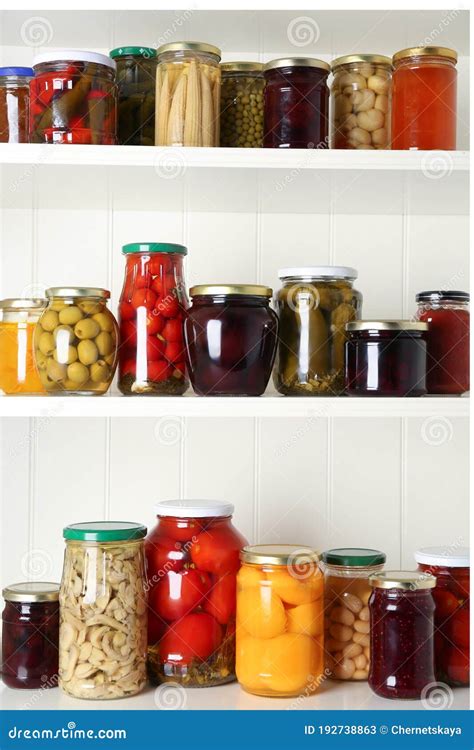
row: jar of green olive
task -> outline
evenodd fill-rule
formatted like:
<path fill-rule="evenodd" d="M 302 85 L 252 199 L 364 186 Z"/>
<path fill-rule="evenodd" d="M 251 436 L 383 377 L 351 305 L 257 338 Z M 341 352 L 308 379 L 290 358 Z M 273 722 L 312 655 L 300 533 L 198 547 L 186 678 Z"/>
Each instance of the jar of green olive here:
<path fill-rule="evenodd" d="M 34 336 L 34 350 L 35 362 L 41 381 L 47 392 L 56 395 L 100 395 L 107 391 L 112 381 L 116 367 L 118 351 L 118 325 L 113 315 L 107 307 L 107 301 L 110 297 L 110 292 L 101 288 L 57 287 L 46 290 L 48 305 L 36 325 Z"/>
<path fill-rule="evenodd" d="M 222 83 L 221 88 L 221 122 L 220 145 L 224 147 L 262 147 L 263 133 L 263 95 L 265 83 L 263 73 L 263 65 L 255 62 L 232 62 L 221 64 Z"/>

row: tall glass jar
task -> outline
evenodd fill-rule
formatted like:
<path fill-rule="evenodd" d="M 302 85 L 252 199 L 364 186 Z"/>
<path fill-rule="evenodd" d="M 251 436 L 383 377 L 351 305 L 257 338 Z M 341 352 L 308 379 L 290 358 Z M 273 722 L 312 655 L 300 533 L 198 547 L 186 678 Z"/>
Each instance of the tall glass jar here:
<path fill-rule="evenodd" d="M 7 395 L 44 393 L 44 389 L 35 366 L 33 351 L 33 336 L 36 324 L 47 305 L 47 300 L 39 298 L 31 299 L 20 298 L 0 300 L 0 389 Z"/>
<path fill-rule="evenodd" d="M 140 145 L 153 146 L 155 142 L 155 100 L 156 70 L 157 62 L 155 49 L 141 46 L 130 46 L 112 49 L 109 56 L 115 61 L 117 66 L 116 75 L 118 104 L 117 117 L 117 142 L 121 145 Z"/>
<path fill-rule="evenodd" d="M 221 147 L 261 147 L 263 143 L 263 105 L 265 82 L 263 74 L 263 64 L 254 62 L 230 62 L 221 64 L 222 80 L 220 142 Z"/>
<path fill-rule="evenodd" d="M 30 82 L 34 75 L 33 69 L 24 67 L 0 67 L 0 143 L 27 143 L 29 139 L 29 105 L 30 95 L 29 90 Z"/>
<path fill-rule="evenodd" d="M 187 252 L 186 246 L 169 243 L 131 243 L 123 246 L 122 252 L 126 255 L 126 272 L 119 305 L 120 354 L 118 387 L 124 395 L 179 395 L 187 391 L 188 383 L 185 368 L 185 350 L 183 336 L 183 318 L 188 302 L 184 278 L 183 262 Z"/>
<path fill-rule="evenodd" d="M 101 521 L 75 524 L 66 527 L 63 532 L 66 543 L 60 598 L 59 667 L 59 685 L 67 693 L 77 698 L 96 699 L 109 699 L 125 697 L 139 693 L 146 683 L 147 615 L 147 600 L 145 578 L 144 538 L 147 530 L 143 525 L 127 522 Z"/>
<path fill-rule="evenodd" d="M 372 591 L 368 581 L 370 575 L 381 572 L 387 556 L 378 550 L 359 548 L 338 548 L 323 553 L 325 588 L 325 639 L 326 667 L 333 679 L 344 680 L 367 680 L 370 666 L 370 630 L 368 602 Z"/>
<path fill-rule="evenodd" d="M 331 88 L 332 106 L 332 120 L 331 147 L 338 149 L 385 149 L 390 147 L 391 72 L 391 59 L 381 55 L 365 54 L 357 55 L 353 54 L 335 59 L 332 63 L 333 80 Z"/>
<path fill-rule="evenodd" d="M 353 288 L 353 282 L 358 276 L 356 269 L 340 266 L 315 266 L 280 269 L 279 276 L 284 284 L 275 297 L 275 305 L 279 318 L 279 339 L 274 377 L 276 389 L 285 395 L 329 396 L 340 395 L 344 390 L 344 347 L 346 339 L 345 327 L 347 322 L 361 318 L 362 294 Z"/>
<path fill-rule="evenodd" d="M 168 146 L 219 146 L 219 141 L 221 72 L 219 64 L 221 56 L 221 50 L 213 45 L 197 42 L 176 42 L 163 45 L 158 49 L 158 64 L 156 78 L 156 96 L 155 145 Z"/>

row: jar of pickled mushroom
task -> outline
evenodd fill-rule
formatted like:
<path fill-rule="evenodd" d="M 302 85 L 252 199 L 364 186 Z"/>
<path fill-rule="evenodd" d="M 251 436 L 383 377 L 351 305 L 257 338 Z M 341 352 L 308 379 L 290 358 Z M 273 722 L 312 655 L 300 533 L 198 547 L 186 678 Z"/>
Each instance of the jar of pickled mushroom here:
<path fill-rule="evenodd" d="M 225 147 L 261 147 L 263 143 L 263 104 L 265 81 L 263 74 L 263 64 L 254 62 L 230 62 L 221 64 L 222 84 L 221 100 L 220 137 L 220 146 Z"/>
<path fill-rule="evenodd" d="M 116 320 L 107 307 L 107 301 L 110 297 L 110 292 L 102 288 L 74 287 L 56 287 L 45 290 L 49 305 L 41 316 L 35 328 L 34 337 L 34 353 L 36 366 L 41 382 L 48 393 L 55 395 L 100 395 L 106 392 L 110 386 L 115 372 L 118 356 L 118 328 Z"/>
<path fill-rule="evenodd" d="M 30 82 L 34 75 L 33 69 L 25 67 L 0 67 L 0 143 L 27 143 L 29 139 L 29 120 Z"/>
<path fill-rule="evenodd" d="M 239 551 L 247 542 L 232 524 L 233 505 L 225 502 L 176 500 L 159 502 L 155 507 L 157 525 L 147 537 L 145 544 L 147 563 L 147 586 L 149 594 L 148 665 L 150 677 L 155 683 L 174 681 L 189 687 L 205 687 L 222 684 L 235 679 L 235 633 L 236 575 L 240 566 Z"/>
<path fill-rule="evenodd" d="M 147 619 L 147 599 L 145 579 L 144 539 L 147 529 L 139 524 L 127 522 L 100 521 L 74 524 L 66 527 L 63 532 L 66 546 L 60 594 L 59 667 L 59 685 L 68 694 L 76 698 L 95 699 L 109 699 L 126 697 L 140 692 L 146 683 Z"/>
<path fill-rule="evenodd" d="M 354 268 L 339 266 L 312 266 L 280 269 L 279 276 L 284 284 L 276 295 L 275 304 L 279 319 L 279 338 L 274 378 L 276 389 L 285 395 L 311 395 L 331 396 L 340 395 L 344 390 L 344 346 L 346 339 L 346 322 L 360 318 L 363 297 L 352 285 L 358 274 Z"/>
<path fill-rule="evenodd" d="M 264 70 L 265 81 L 264 108 L 264 147 L 275 148 L 328 148 L 329 126 L 329 92 L 327 81 L 330 67 L 327 63 L 315 58 L 292 57 L 272 60 L 265 65 Z"/>
<path fill-rule="evenodd" d="M 115 76 L 116 64 L 109 56 L 93 52 L 69 49 L 61 49 L 42 53 L 34 58 L 33 66 L 35 75 L 30 84 L 30 143 L 57 143 L 111 145 L 116 144 L 116 97 Z"/>
<path fill-rule="evenodd" d="M 35 366 L 33 350 L 33 336 L 36 324 L 47 304 L 47 300 L 38 298 L 30 299 L 21 298 L 17 299 L 5 299 L 0 301 L 0 390 L 9 395 L 20 394 L 32 394 L 43 393 L 44 389 Z"/>
<path fill-rule="evenodd" d="M 331 88 L 332 106 L 332 122 L 331 147 L 339 149 L 389 149 L 390 143 L 391 71 L 392 67 L 390 58 L 381 55 L 367 54 L 341 56 L 333 61 L 331 67 L 334 76 Z"/>
<path fill-rule="evenodd" d="M 182 326 L 184 313 L 188 305 L 184 276 L 183 262 L 188 250 L 184 246 L 171 243 L 131 243 L 123 246 L 122 252 L 126 255 L 126 272 L 119 305 L 120 353 L 118 387 L 124 395 L 179 395 L 187 391 L 188 385 L 185 368 L 185 351 Z"/>
<path fill-rule="evenodd" d="M 436 675 L 436 679 L 453 686 L 469 686 L 470 656 L 470 557 L 468 547 L 429 547 L 416 550 L 415 559 L 418 564 L 418 571 L 436 576 L 436 586 L 433 590 L 435 605 L 435 638 L 434 642 Z"/>
<path fill-rule="evenodd" d="M 323 576 L 318 566 L 319 555 L 309 547 L 298 547 L 291 545 L 258 545 L 243 548 L 241 554 L 242 566 L 237 577 L 237 597 L 236 670 L 237 678 L 243 689 L 254 694 L 272 697 L 288 697 L 316 692 L 323 678 L 324 665 L 323 632 L 324 628 L 323 599 Z"/>
<path fill-rule="evenodd" d="M 192 304 L 185 317 L 184 329 L 187 363 L 191 382 L 195 393 L 204 396 L 259 396 L 263 394 L 269 381 L 275 356 L 277 340 L 278 320 L 276 314 L 270 307 L 271 289 L 260 285 L 237 285 L 201 285 L 190 288 Z"/>
<path fill-rule="evenodd" d="M 442 47 L 419 47 L 404 49 L 393 55 L 392 134 L 392 148 L 403 150 L 456 150 L 457 74 L 456 68 L 457 54 L 454 50 Z"/>
<path fill-rule="evenodd" d="M 416 318 L 429 326 L 427 334 L 427 393 L 432 394 L 440 394 L 459 395 L 469 391 L 470 383 L 469 349 L 470 331 L 469 293 L 461 291 L 438 291 L 422 291 L 415 296 L 418 306 Z"/>
<path fill-rule="evenodd" d="M 116 83 L 118 103 L 117 116 L 117 142 L 121 145 L 140 145 L 153 146 L 155 142 L 155 98 L 156 76 L 156 50 L 148 47 L 138 46 L 114 48 L 110 53 L 110 57 L 116 62 Z"/>
<path fill-rule="evenodd" d="M 3 589 L 2 594 L 6 604 L 2 615 L 2 652 L 1 677 L 5 685 L 11 688 L 31 689 L 56 687 L 58 682 L 59 584 L 47 582 L 27 582 L 14 584 Z"/>
<path fill-rule="evenodd" d="M 163 45 L 158 49 L 158 64 L 156 76 L 156 96 L 155 145 L 192 146 L 219 146 L 221 72 L 219 64 L 221 57 L 220 49 L 210 44 L 197 42 L 176 42 Z"/>
<path fill-rule="evenodd" d="M 333 679 L 344 680 L 367 680 L 370 666 L 370 630 L 368 602 L 372 591 L 368 581 L 370 575 L 381 572 L 387 556 L 378 550 L 359 548 L 338 548 L 323 553 L 325 588 L 325 639 L 326 667 Z"/>
<path fill-rule="evenodd" d="M 434 615 L 435 605 L 432 593 L 436 583 L 436 577 L 425 573 L 400 571 L 388 571 L 372 575 L 368 580 L 373 589 L 369 602 L 371 643 L 370 648 L 370 670 L 368 683 L 373 692 L 385 698 L 398 699 L 420 699 L 425 688 L 435 682 L 434 661 Z"/>

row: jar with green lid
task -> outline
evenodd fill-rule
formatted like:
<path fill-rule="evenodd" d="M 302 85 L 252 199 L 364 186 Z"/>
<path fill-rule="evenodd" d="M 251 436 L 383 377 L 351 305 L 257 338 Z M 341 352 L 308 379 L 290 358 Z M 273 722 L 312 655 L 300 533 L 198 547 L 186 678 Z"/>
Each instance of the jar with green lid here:
<path fill-rule="evenodd" d="M 263 72 L 263 64 L 255 62 L 231 62 L 221 64 L 222 85 L 221 104 L 220 146 L 225 147 L 263 147 L 263 102 L 265 83 Z"/>
<path fill-rule="evenodd" d="M 110 53 L 110 57 L 115 60 L 117 66 L 116 73 L 116 82 L 118 105 L 118 144 L 123 145 L 140 145 L 153 146 L 155 141 L 155 98 L 156 70 L 157 62 L 155 49 L 142 46 L 127 46 L 113 49 Z"/>

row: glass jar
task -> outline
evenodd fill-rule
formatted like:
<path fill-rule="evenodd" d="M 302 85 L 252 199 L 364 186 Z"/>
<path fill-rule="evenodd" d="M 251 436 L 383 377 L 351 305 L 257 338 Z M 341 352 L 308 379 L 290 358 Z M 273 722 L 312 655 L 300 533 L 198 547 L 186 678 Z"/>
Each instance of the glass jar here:
<path fill-rule="evenodd" d="M 420 47 L 401 50 L 393 56 L 392 133 L 392 148 L 402 150 L 456 150 L 457 73 L 456 69 L 457 53 L 453 50 L 441 47 Z"/>
<path fill-rule="evenodd" d="M 323 577 L 318 565 L 318 553 L 307 547 L 296 547 L 292 545 L 259 545 L 246 547 L 241 552 L 242 566 L 237 577 L 236 675 L 241 687 L 250 693 L 272 697 L 288 697 L 315 692 L 323 679 L 324 659 L 323 638 L 324 621 L 323 602 Z"/>
<path fill-rule="evenodd" d="M 116 61 L 116 82 L 118 103 L 117 118 L 117 142 L 121 145 L 140 145 L 153 146 L 155 142 L 155 95 L 157 62 L 156 57 L 156 50 L 148 47 L 129 46 L 114 49 L 109 53 L 111 58 Z"/>
<path fill-rule="evenodd" d="M 397 320 L 399 321 L 360 321 L 348 323 L 346 327 L 348 338 L 346 345 L 346 391 L 349 396 L 408 396 L 413 397 L 426 395 L 427 346 L 426 341 L 428 327 L 427 323 Z"/>
<path fill-rule="evenodd" d="M 99 288 L 65 287 L 56 287 L 45 290 L 49 305 L 41 316 L 35 328 L 34 337 L 34 347 L 35 361 L 41 381 L 47 392 L 54 395 L 100 395 L 106 392 L 112 382 L 117 363 L 118 351 L 118 327 L 114 317 L 106 306 L 111 292 Z"/>
<path fill-rule="evenodd" d="M 425 291 L 415 295 L 418 306 L 416 318 L 428 324 L 427 343 L 427 392 L 431 394 L 440 394 L 459 395 L 469 391 L 470 385 L 469 351 L 470 331 L 469 294 L 461 291 Z"/>
<path fill-rule="evenodd" d="M 157 524 L 147 537 L 145 544 L 147 563 L 147 585 L 149 593 L 148 665 L 151 678 L 155 683 L 174 681 L 189 687 L 205 687 L 222 684 L 235 679 L 235 631 L 236 575 L 240 566 L 239 553 L 246 540 L 232 524 L 233 504 L 216 501 L 198 501 L 178 500 L 160 502 L 155 507 Z"/>
<path fill-rule="evenodd" d="M 370 632 L 368 603 L 371 591 L 368 579 L 371 574 L 381 572 L 387 556 L 378 550 L 359 548 L 340 548 L 323 552 L 325 593 L 325 639 L 326 669 L 332 679 L 364 681 L 368 678 L 370 662 Z"/>
<path fill-rule="evenodd" d="M 221 57 L 221 50 L 210 44 L 195 42 L 176 42 L 163 45 L 158 49 L 158 64 L 156 82 L 156 112 L 155 145 L 190 146 L 219 146 L 220 101 L 221 73 L 219 64 Z"/>
<path fill-rule="evenodd" d="M 100 521 L 74 524 L 66 527 L 63 532 L 66 546 L 60 594 L 59 669 L 59 685 L 68 694 L 76 698 L 97 699 L 109 699 L 126 697 L 140 692 L 146 683 L 147 617 L 147 602 L 145 576 L 144 538 L 147 530 L 143 525 L 127 522 Z"/>
<path fill-rule="evenodd" d="M 31 689 L 55 687 L 58 683 L 59 584 L 47 582 L 27 582 L 10 585 L 1 592 L 6 604 L 2 616 L 2 653 L 1 676 L 4 684 L 11 688 Z"/>
<path fill-rule="evenodd" d="M 190 288 L 192 304 L 185 317 L 184 329 L 187 363 L 191 382 L 194 390 L 198 395 L 225 396 L 260 396 L 264 392 L 270 377 L 274 360 L 277 338 L 278 322 L 276 314 L 269 306 L 272 290 L 266 287 L 257 285 L 201 285 Z"/>
<path fill-rule="evenodd" d="M 29 91 L 30 81 L 34 76 L 33 68 L 19 67 L 0 67 L 0 143 L 27 143 L 29 139 L 29 102 L 30 96 Z"/>
<path fill-rule="evenodd" d="M 263 146 L 271 148 L 328 148 L 329 124 L 329 91 L 327 83 L 330 66 L 323 61 L 313 58 L 295 58 L 274 59 L 265 65 L 264 74 L 266 83 L 264 98 L 264 133 Z"/>
<path fill-rule="evenodd" d="M 44 389 L 34 363 L 33 348 L 33 336 L 36 324 L 47 304 L 47 300 L 38 298 L 32 299 L 21 298 L 0 300 L 0 389 L 7 395 L 44 393 Z"/>
<path fill-rule="evenodd" d="M 432 591 L 436 584 L 436 577 L 429 575 L 415 572 L 389 571 L 370 576 L 369 582 L 373 589 L 369 602 L 371 636 L 369 686 L 376 694 L 385 698 L 398 699 L 420 699 L 424 688 L 435 682 L 434 663 L 434 612 L 435 606 Z"/>
<path fill-rule="evenodd" d="M 185 367 L 185 356 L 182 325 L 183 316 L 188 304 L 184 279 L 183 262 L 188 250 L 182 245 L 167 243 L 131 243 L 123 246 L 122 251 L 126 256 L 126 272 L 119 305 L 120 354 L 118 387 L 124 395 L 181 395 L 188 389 Z"/>
<path fill-rule="evenodd" d="M 263 105 L 265 82 L 263 74 L 263 64 L 252 62 L 232 62 L 221 64 L 222 83 L 221 102 L 221 122 L 220 145 L 224 147 L 261 147 L 263 143 Z"/>
<path fill-rule="evenodd" d="M 433 574 L 436 578 L 436 588 L 432 590 L 435 603 L 435 638 L 434 642 L 436 675 L 437 680 L 453 686 L 469 686 L 470 654 L 469 630 L 470 618 L 470 560 L 468 548 L 442 547 L 430 547 L 416 550 L 415 557 L 419 570 L 426 574 Z"/>
<path fill-rule="evenodd" d="M 279 319 L 279 339 L 274 379 L 277 390 L 285 395 L 330 396 L 340 395 L 344 389 L 344 346 L 346 339 L 346 322 L 360 318 L 362 303 L 362 294 L 353 288 L 353 282 L 358 276 L 356 269 L 340 266 L 317 266 L 309 267 L 286 268 L 279 271 L 279 277 L 284 282 L 276 297 L 275 304 Z"/>
<path fill-rule="evenodd" d="M 332 106 L 332 122 L 331 147 L 338 149 L 387 149 L 390 145 L 391 68 L 391 59 L 380 55 L 365 54 L 361 55 L 349 55 L 335 59 L 332 63 L 331 68 L 334 76 L 331 88 Z"/>
<path fill-rule="evenodd" d="M 94 52 L 66 49 L 42 53 L 35 57 L 33 65 L 35 75 L 30 84 L 30 143 L 57 143 L 110 145 L 116 143 L 116 113 L 115 62 L 108 56 Z"/>

